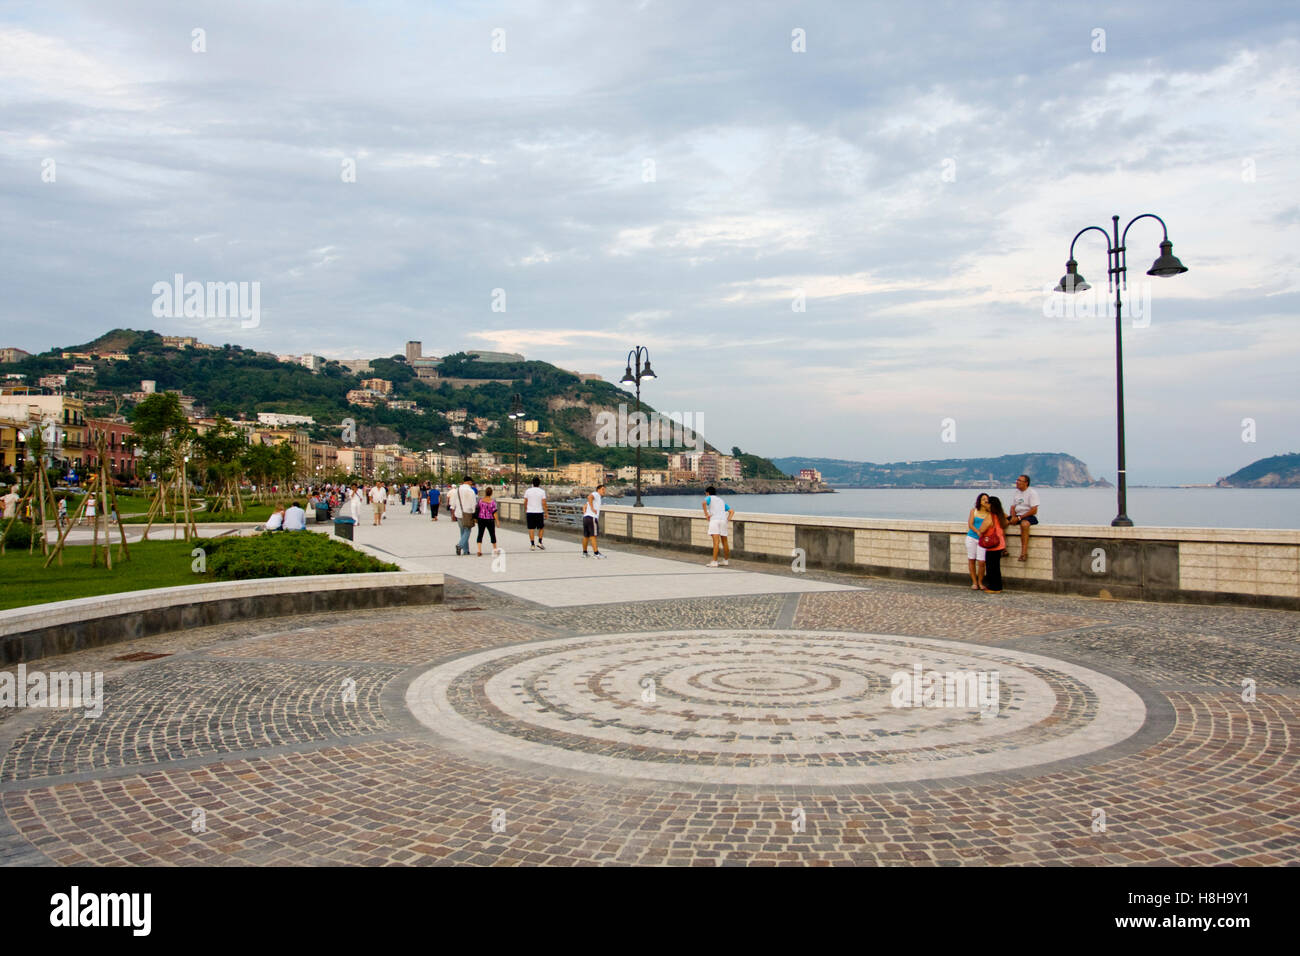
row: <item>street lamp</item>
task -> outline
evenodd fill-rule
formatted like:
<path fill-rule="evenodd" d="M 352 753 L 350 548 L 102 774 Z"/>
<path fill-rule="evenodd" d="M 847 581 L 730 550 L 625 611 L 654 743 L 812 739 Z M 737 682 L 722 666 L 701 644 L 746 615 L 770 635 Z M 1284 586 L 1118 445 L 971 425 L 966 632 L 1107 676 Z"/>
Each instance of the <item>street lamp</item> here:
<path fill-rule="evenodd" d="M 445 484 L 445 455 L 441 450 L 438 454 L 439 458 L 439 482 L 440 486 Z M 438 442 L 436 446 L 440 449 L 444 447 L 447 443 L 445 442 Z"/>
<path fill-rule="evenodd" d="M 640 390 L 642 379 L 653 379 L 657 377 L 651 368 L 648 350 L 644 346 L 639 346 L 629 352 L 625 374 L 619 384 L 636 386 L 636 412 L 640 414 L 641 408 Z M 639 431 L 636 446 L 636 500 L 633 507 L 644 507 L 641 497 L 641 446 L 646 436 Z M 643 353 L 645 357 L 644 367 L 641 360 Z"/>
<path fill-rule="evenodd" d="M 511 409 L 508 418 L 514 422 L 514 443 L 515 447 L 514 454 L 515 459 L 514 478 L 514 497 L 518 498 L 519 460 L 519 433 L 520 421 L 525 414 L 522 404 L 522 396 L 517 392 L 512 398 Z"/>
<path fill-rule="evenodd" d="M 1115 295 L 1116 382 L 1117 405 L 1118 513 L 1111 526 L 1132 527 L 1133 523 L 1126 513 L 1126 474 L 1121 319 L 1122 311 L 1121 288 L 1126 288 L 1126 245 L 1127 233 L 1134 223 L 1145 218 L 1155 218 L 1162 226 L 1163 238 L 1159 245 L 1160 254 L 1146 274 L 1157 277 L 1169 277 L 1189 271 L 1172 253 L 1172 244 L 1167 235 L 1167 227 L 1162 218 L 1153 214 L 1142 214 L 1131 220 L 1120 234 L 1118 215 L 1112 216 L 1112 232 L 1108 234 L 1104 228 L 1099 226 L 1084 227 L 1072 240 L 1065 274 L 1054 291 L 1073 294 L 1092 288 L 1078 272 L 1074 252 L 1075 243 L 1085 233 L 1092 230 L 1100 231 L 1107 241 L 1108 270 L 1108 292 L 1113 284 Z"/>

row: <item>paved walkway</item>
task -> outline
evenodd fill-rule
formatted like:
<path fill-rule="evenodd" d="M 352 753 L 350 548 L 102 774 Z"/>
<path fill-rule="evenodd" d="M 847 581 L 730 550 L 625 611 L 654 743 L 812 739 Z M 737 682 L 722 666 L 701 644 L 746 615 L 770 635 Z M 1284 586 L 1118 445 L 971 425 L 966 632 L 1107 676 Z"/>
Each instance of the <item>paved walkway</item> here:
<path fill-rule="evenodd" d="M 404 564 L 450 573 L 445 606 L 307 615 L 178 632 L 41 662 L 45 671 L 103 671 L 104 714 L 88 719 L 78 710 L 0 708 L 0 862 L 12 864 L 667 864 L 672 865 L 1299 864 L 1300 613 L 1114 602 L 1039 594 L 982 595 L 965 589 L 742 564 L 708 570 L 697 557 L 611 544 L 607 562 L 580 558 L 574 539 L 553 534 L 546 553 L 528 553 L 522 533 L 505 532 L 506 567 L 494 573 L 491 558 L 454 557 L 455 526 L 399 513 L 378 530 L 364 513 L 357 542 Z"/>
<path fill-rule="evenodd" d="M 496 591 L 552 607 L 741 595 L 800 593 L 848 589 L 848 585 L 809 580 L 805 575 L 760 573 L 732 567 L 709 568 L 707 559 L 693 554 L 673 557 L 669 551 L 654 555 L 626 550 L 611 540 L 603 546 L 604 561 L 582 556 L 580 540 L 571 535 L 552 534 L 541 551 L 530 551 L 528 533 L 504 526 L 498 530 L 499 547 L 504 554 L 494 557 L 489 537 L 484 536 L 482 557 L 478 557 L 477 528 L 471 534 L 471 556 L 456 556 L 459 528 L 444 515 L 436 522 L 398 507 L 390 510 L 381 527 L 375 527 L 367 508 L 355 529 L 355 543 L 381 558 L 399 564 L 404 570 L 440 572 L 484 585 Z"/>

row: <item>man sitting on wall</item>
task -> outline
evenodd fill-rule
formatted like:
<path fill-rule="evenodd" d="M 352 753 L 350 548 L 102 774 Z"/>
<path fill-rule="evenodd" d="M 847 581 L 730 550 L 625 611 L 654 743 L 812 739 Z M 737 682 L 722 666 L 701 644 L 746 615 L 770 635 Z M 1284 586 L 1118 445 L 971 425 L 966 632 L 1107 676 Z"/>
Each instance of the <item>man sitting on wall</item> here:
<path fill-rule="evenodd" d="M 1022 473 L 1016 481 L 1016 490 L 1011 497 L 1012 502 L 1008 524 L 1020 528 L 1021 550 L 1018 560 L 1022 562 L 1027 561 L 1027 552 L 1031 526 L 1038 524 L 1039 497 L 1037 491 L 1030 488 L 1030 477 Z"/>

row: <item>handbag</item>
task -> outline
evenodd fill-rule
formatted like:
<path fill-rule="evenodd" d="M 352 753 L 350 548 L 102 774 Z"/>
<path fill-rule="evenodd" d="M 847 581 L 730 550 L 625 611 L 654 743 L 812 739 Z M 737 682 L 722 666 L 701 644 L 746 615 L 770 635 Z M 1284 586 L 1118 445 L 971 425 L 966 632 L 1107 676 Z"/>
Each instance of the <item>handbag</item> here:
<path fill-rule="evenodd" d="M 983 532 L 979 535 L 978 542 L 979 547 L 983 548 L 987 551 L 997 551 L 1001 550 L 1004 544 L 1001 537 L 996 519 L 993 519 L 989 531 Z"/>

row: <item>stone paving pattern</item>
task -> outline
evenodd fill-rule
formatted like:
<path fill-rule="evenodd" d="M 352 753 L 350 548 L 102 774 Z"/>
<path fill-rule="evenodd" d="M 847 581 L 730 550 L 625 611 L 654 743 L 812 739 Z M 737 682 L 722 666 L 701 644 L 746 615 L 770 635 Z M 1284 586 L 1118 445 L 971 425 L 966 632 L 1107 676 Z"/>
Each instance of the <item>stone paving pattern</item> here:
<path fill-rule="evenodd" d="M 42 670 L 105 670 L 106 710 L 98 721 L 74 711 L 0 711 L 0 863 L 92 865 L 543 864 L 660 864 L 675 865 L 1300 864 L 1300 673 L 1300 615 L 1291 612 L 1114 602 L 1039 594 L 983 595 L 957 588 L 819 573 L 816 577 L 862 590 L 546 608 L 449 578 L 445 607 L 319 614 L 218 626 L 120 644 L 42 662 Z M 1144 696 L 1149 722 L 1132 745 L 1041 768 L 919 783 L 832 787 L 684 784 L 596 776 L 469 750 L 425 730 L 403 706 L 403 691 L 422 671 L 462 654 L 557 637 L 691 628 L 814 629 L 936 637 L 1060 658 L 1119 678 Z M 356 681 L 357 705 L 337 706 L 338 685 L 347 676 Z M 110 660 L 141 649 L 170 656 L 137 664 Z M 1257 681 L 1258 699 L 1242 702 L 1241 679 Z M 195 808 L 207 815 L 202 833 L 192 828 Z M 1092 829 L 1098 808 L 1107 815 L 1104 833 Z M 804 811 L 805 832 L 793 829 L 795 810 Z"/>

